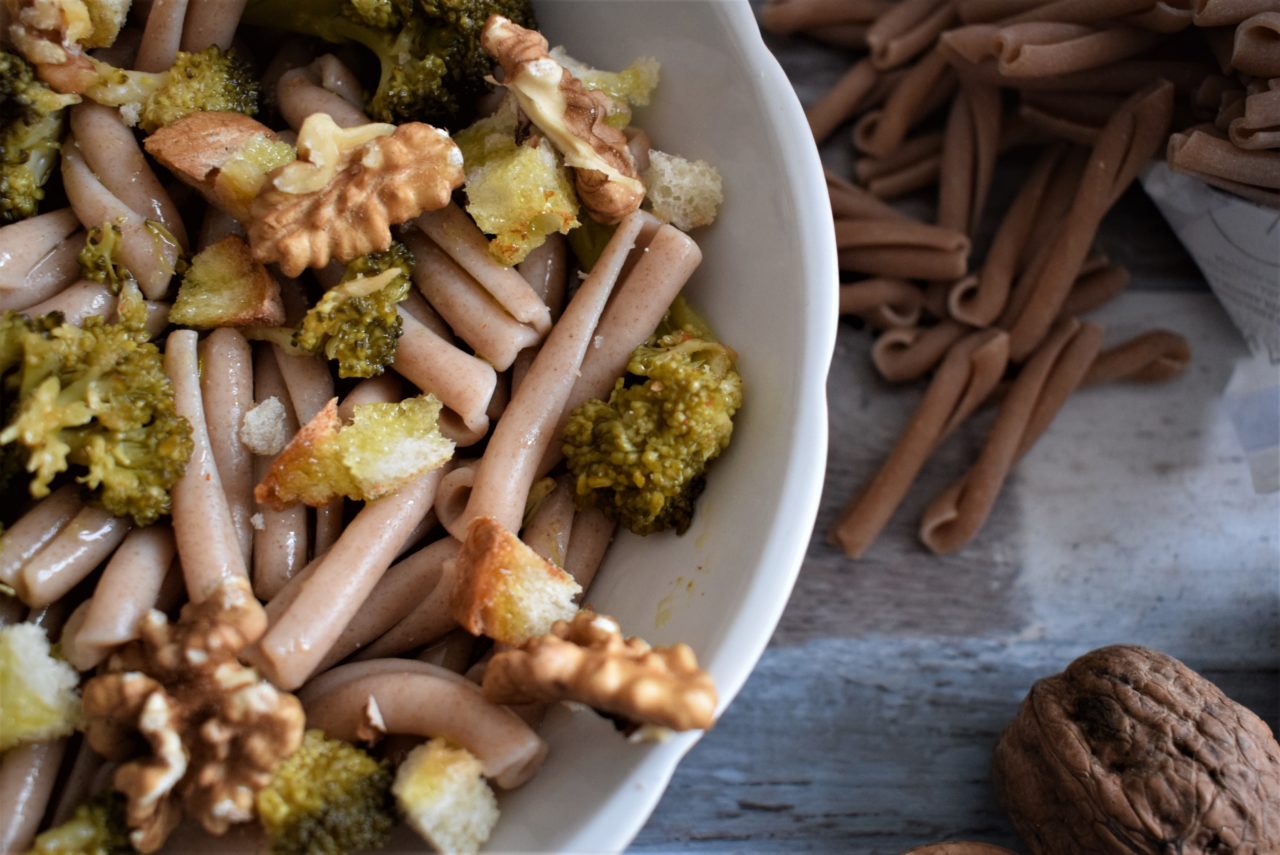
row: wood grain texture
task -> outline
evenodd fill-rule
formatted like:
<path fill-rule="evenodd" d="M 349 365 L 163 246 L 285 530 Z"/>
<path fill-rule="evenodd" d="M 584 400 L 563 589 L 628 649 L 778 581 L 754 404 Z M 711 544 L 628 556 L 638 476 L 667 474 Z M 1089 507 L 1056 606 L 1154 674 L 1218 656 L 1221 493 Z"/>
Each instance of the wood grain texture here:
<path fill-rule="evenodd" d="M 1219 397 L 1244 345 L 1185 253 L 1145 196 L 1135 189 L 1109 215 L 1098 242 L 1134 274 L 1130 292 L 1093 315 L 1106 327 L 1108 344 L 1158 325 L 1187 335 L 1195 354 L 1188 374 L 1168 385 L 1102 387 L 1074 396 L 1044 438 L 1015 471 L 986 528 L 970 545 L 949 557 L 932 556 L 915 536 L 922 508 L 977 455 L 988 413 L 946 442 L 877 543 L 857 562 L 826 544 L 825 533 L 846 498 L 874 472 L 921 393 L 920 387 L 890 387 L 877 378 L 869 365 L 870 334 L 842 321 L 829 382 L 831 445 L 822 508 L 798 584 L 770 647 L 735 703 L 683 763 L 632 851 L 837 852 L 894 853 L 942 838 L 986 840 L 1022 851 L 995 800 L 988 781 L 991 750 L 1032 683 L 1094 647 L 1125 641 L 1153 646 L 1184 660 L 1280 729 L 1280 495 L 1256 496 Z M 768 38 L 804 101 L 810 102 L 845 69 L 848 55 L 804 40 Z M 1024 163 L 1000 169 L 990 205 L 1001 211 L 1017 189 Z M 844 129 L 822 150 L 826 164 L 847 173 L 850 151 Z M 905 206 L 927 212 L 932 200 L 919 199 Z"/>

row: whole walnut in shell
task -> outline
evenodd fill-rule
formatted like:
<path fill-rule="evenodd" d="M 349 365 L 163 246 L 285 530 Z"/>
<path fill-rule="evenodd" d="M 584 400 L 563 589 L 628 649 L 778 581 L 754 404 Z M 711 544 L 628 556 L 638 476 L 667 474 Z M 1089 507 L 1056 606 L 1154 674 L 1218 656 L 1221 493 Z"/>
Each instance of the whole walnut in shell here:
<path fill-rule="evenodd" d="M 1280 747 L 1264 721 L 1224 695 L 1217 687 L 1172 657 L 1137 646 L 1114 646 L 1093 651 L 1072 662 L 1063 673 L 1037 681 L 997 745 L 993 769 L 997 791 L 1015 827 L 1033 853 L 1152 853 L 1261 855 L 1280 852 Z"/>

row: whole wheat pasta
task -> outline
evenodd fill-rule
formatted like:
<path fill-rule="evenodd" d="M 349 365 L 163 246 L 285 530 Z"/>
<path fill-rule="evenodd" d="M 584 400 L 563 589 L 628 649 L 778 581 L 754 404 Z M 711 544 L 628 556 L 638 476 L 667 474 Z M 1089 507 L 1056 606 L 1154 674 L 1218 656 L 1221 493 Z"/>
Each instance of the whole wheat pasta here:
<path fill-rule="evenodd" d="M 1091 365 L 1083 381 L 1083 385 L 1095 385 L 1123 380 L 1144 383 L 1164 382 L 1182 374 L 1190 363 L 1191 355 L 1189 344 L 1182 335 L 1168 330 L 1158 329 L 1140 334 L 1129 340 L 1099 353 Z"/>
<path fill-rule="evenodd" d="M 862 107 L 878 81 L 880 76 L 870 59 L 864 59 L 851 66 L 823 96 L 805 109 L 811 132 L 816 142 L 820 144 L 841 124 L 853 116 Z"/>
<path fill-rule="evenodd" d="M 940 43 L 944 55 L 961 57 L 968 64 L 979 64 L 989 59 L 995 59 L 998 73 L 1012 78 L 1057 76 L 1102 67 L 1133 56 L 1149 48 L 1162 38 L 1161 34 L 1137 28 L 1112 27 L 1101 29 L 1075 24 L 1037 22 L 997 26 L 975 25 L 949 31 L 942 36 Z"/>
<path fill-rule="evenodd" d="M 1116 95 L 1085 93 L 1023 93 L 1019 107 L 1019 114 L 1025 121 L 1053 135 L 1081 145 L 1092 146 L 1103 125 L 1124 100 Z"/>
<path fill-rule="evenodd" d="M 958 280 L 938 280 L 930 281 L 924 284 L 923 292 L 924 296 L 922 305 L 924 311 L 935 319 L 944 320 L 949 318 L 947 306 L 948 295 L 953 288 L 961 282 L 975 278 L 974 274 L 967 274 Z"/>
<path fill-rule="evenodd" d="M 63 182 L 69 201 L 78 218 L 88 228 L 99 227 L 106 223 L 116 224 L 121 231 L 120 258 L 128 270 L 136 279 L 143 294 L 150 299 L 161 299 L 166 295 L 179 255 L 180 247 L 160 239 L 148 226 L 147 217 L 133 210 L 106 187 L 85 162 L 78 143 L 72 139 L 63 144 L 61 163 Z"/>
<path fill-rule="evenodd" d="M 897 383 L 918 379 L 928 373 L 941 361 L 952 346 L 972 330 L 963 323 L 949 318 L 931 327 L 896 328 L 887 330 L 876 339 L 871 351 L 872 361 L 880 375 L 887 381 Z"/>
<path fill-rule="evenodd" d="M 1223 93 L 1216 115 L 1212 117 L 1214 127 L 1220 132 L 1228 134 L 1231 123 L 1244 117 L 1246 93 L 1243 89 Z"/>
<path fill-rule="evenodd" d="M 1011 358 L 1019 363 L 1027 358 L 1052 325 L 1068 295 L 1103 216 L 1161 145 L 1167 134 L 1172 112 L 1173 87 L 1163 82 L 1134 95 L 1108 122 L 1090 156 L 1089 163 L 1060 236 L 1053 244 L 1052 260 L 1036 278 L 1026 305 L 1009 327 Z"/>
<path fill-rule="evenodd" d="M 1198 61 L 1170 60 L 1125 60 L 1098 67 L 1070 73 L 1040 77 L 1014 77 L 1001 73 L 994 58 L 975 63 L 969 63 L 956 54 L 950 59 L 959 76 L 973 78 L 1004 87 L 1025 91 L 1050 92 L 1088 92 L 1126 95 L 1160 80 L 1165 80 L 1173 84 L 1180 92 L 1192 92 L 1213 70 L 1207 65 Z"/>
<path fill-rule="evenodd" d="M 1177 33 L 1191 26 L 1193 22 L 1193 10 L 1182 0 L 1162 0 L 1153 4 L 1150 10 L 1122 18 L 1120 23 L 1150 30 L 1164 34 Z"/>
<path fill-rule="evenodd" d="M 955 0 L 958 17 L 966 24 L 997 22 L 1011 19 L 1018 15 L 1048 4 L 1049 0 Z"/>
<path fill-rule="evenodd" d="M 942 163 L 940 154 L 934 154 L 897 170 L 880 175 L 867 181 L 868 192 L 883 200 L 897 199 L 935 185 L 941 173 Z"/>
<path fill-rule="evenodd" d="M 1105 259 L 1101 267 L 1087 272 L 1082 268 L 1082 275 L 1078 277 L 1061 310 L 1060 317 L 1064 318 L 1084 315 L 1111 300 L 1128 286 L 1130 279 L 1129 271 L 1122 266 L 1106 264 Z"/>
<path fill-rule="evenodd" d="M 558 566 L 563 566 L 574 520 L 574 481 L 569 475 L 562 475 L 557 478 L 555 487 L 538 506 L 520 533 L 521 540 L 537 553 Z"/>
<path fill-rule="evenodd" d="M 576 378 L 618 276 L 644 220 L 633 213 L 623 219 L 598 260 L 542 346 L 502 420 L 495 427 L 485 453 L 478 466 L 467 507 L 455 525 L 465 529 L 476 516 L 490 516 L 511 531 L 518 531 L 528 493 L 540 463 L 557 436 L 555 430 L 575 385 Z"/>
<path fill-rule="evenodd" d="M 351 72 L 334 56 L 327 54 L 303 67 L 290 69 L 282 74 L 276 86 L 276 96 L 281 114 L 290 127 L 297 131 L 308 116 L 317 113 L 327 113 L 338 126 L 346 128 L 370 123 L 370 119 L 360 106 L 359 86 Z M 356 93 L 354 102 L 350 96 L 353 88 Z"/>
<path fill-rule="evenodd" d="M 455 204 L 449 204 L 438 210 L 423 214 L 414 223 L 484 288 L 518 321 L 532 325 L 540 334 L 545 334 L 551 325 L 550 314 L 544 302 L 540 300 L 527 281 L 513 269 L 499 264 L 489 252 L 487 239 L 471 219 Z"/>
<path fill-rule="evenodd" d="M 920 539 L 935 553 L 941 554 L 953 551 L 968 542 L 985 522 L 1012 466 L 1034 443 L 1070 393 L 1078 387 L 1100 347 L 1102 334 L 1101 327 L 1072 320 L 1058 325 L 1021 370 L 1001 402 L 995 420 L 977 460 L 962 478 L 934 499 L 925 510 L 920 527 Z"/>
<path fill-rule="evenodd" d="M 552 234 L 543 244 L 531 251 L 525 259 L 517 265 L 517 269 L 547 306 L 551 314 L 553 322 L 559 319 L 566 297 L 568 273 L 567 246 L 565 239 L 558 234 Z M 526 375 L 537 351 L 537 347 L 530 347 L 519 353 L 512 365 L 510 385 L 513 394 Z"/>
<path fill-rule="evenodd" d="M 611 542 L 616 528 L 616 522 L 610 519 L 599 508 L 592 507 L 579 510 L 575 516 L 563 568 L 570 573 L 582 588 L 584 597 L 589 590 Z"/>
<path fill-rule="evenodd" d="M 438 422 L 442 435 L 454 442 L 457 448 L 468 448 L 481 442 L 488 434 L 489 422 L 487 417 L 483 417 L 474 425 L 467 425 L 460 415 L 446 408 L 441 410 Z"/>
<path fill-rule="evenodd" d="M 319 672 L 323 672 L 381 636 L 396 625 L 432 594 L 444 578 L 443 565 L 456 557 L 462 545 L 456 539 L 447 536 L 412 553 L 390 567 L 378 582 L 337 639 L 318 667 Z"/>
<path fill-rule="evenodd" d="M 968 335 L 949 350 L 932 379 L 916 409 L 880 468 L 863 489 L 845 505 L 831 533 L 831 538 L 850 557 L 860 557 L 873 542 L 892 516 L 924 464 L 948 432 L 961 422 L 994 390 L 1007 364 L 1007 335 L 997 330 L 981 330 Z"/>
<path fill-rule="evenodd" d="M 834 217 L 847 219 L 894 220 L 900 221 L 910 219 L 907 215 L 889 205 L 868 191 L 849 182 L 826 169 L 826 183 Z"/>
<path fill-rule="evenodd" d="M 1219 27 L 1236 25 L 1253 16 L 1274 9 L 1274 0 L 1192 0 L 1195 25 L 1199 27 Z"/>
<path fill-rule="evenodd" d="M 805 32 L 804 35 L 822 44 L 832 47 L 853 50 L 859 50 L 867 48 L 866 35 L 869 28 L 867 24 L 855 23 L 849 24 L 837 24 Z"/>
<path fill-rule="evenodd" d="M 55 827 L 70 819 L 75 810 L 94 795 L 108 789 L 110 768 L 107 760 L 91 748 L 84 736 L 68 741 L 68 749 L 74 751 L 74 757 L 58 785 L 58 791 L 48 823 L 49 827 Z"/>
<path fill-rule="evenodd" d="M 1257 13 L 1239 24 L 1235 31 L 1231 59 L 1232 67 L 1245 74 L 1263 78 L 1280 78 L 1280 10 L 1274 7 L 1270 10 Z"/>
<path fill-rule="evenodd" d="M 907 72 L 887 99 L 873 125 L 866 128 L 860 147 L 865 153 L 880 157 L 886 156 L 898 147 L 912 127 L 931 111 L 927 108 L 948 99 L 954 90 L 955 80 L 946 56 L 936 48 L 927 53 Z"/>
<path fill-rule="evenodd" d="M 417 657 L 418 660 L 461 674 L 467 669 L 475 646 L 476 639 L 465 631 L 459 630 L 447 634 L 437 642 L 426 649 Z"/>
<path fill-rule="evenodd" d="M 188 244 L 188 237 L 178 208 L 148 163 L 132 129 L 126 125 L 118 109 L 103 106 L 87 100 L 70 109 L 70 130 L 76 139 L 91 140 L 93 144 L 82 147 L 82 154 L 87 165 L 109 191 L 133 211 L 146 218 L 159 222 L 184 249 Z M 104 223 L 85 223 L 87 229 Z"/>
<path fill-rule="evenodd" d="M 455 338 L 453 332 L 449 326 L 432 307 L 422 293 L 416 290 L 410 290 L 404 299 L 398 305 L 406 314 L 442 338 L 451 343 L 455 343 Z"/>
<path fill-rule="evenodd" d="M 908 327 L 916 324 L 919 318 L 923 301 L 923 294 L 919 288 L 904 279 L 875 278 L 853 283 L 840 285 L 839 305 L 841 314 L 852 314 L 863 318 L 875 328 Z"/>
<path fill-rule="evenodd" d="M 897 172 L 930 158 L 937 160 L 942 150 L 943 136 L 942 132 L 927 132 L 904 140 L 896 150 L 884 158 L 866 157 L 858 158 L 854 164 L 854 175 L 858 181 L 865 185 L 874 179 Z M 831 182 L 831 175 L 828 170 L 828 189 L 832 196 L 833 208 L 835 204 L 835 189 Z M 837 210 L 835 215 L 840 216 L 842 212 Z"/>
<path fill-rule="evenodd" d="M 338 406 L 338 415 L 344 422 L 348 422 L 353 418 L 355 406 L 372 403 L 395 403 L 404 399 L 403 384 L 396 375 L 385 373 L 376 377 L 361 380 L 342 398 Z"/>
<path fill-rule="evenodd" d="M 246 0 L 189 0 L 181 40 L 181 50 L 188 52 L 197 52 L 215 45 L 225 51 L 231 46 L 233 37 Z"/>
<path fill-rule="evenodd" d="M 437 640 L 455 628 L 457 624 L 452 615 L 450 602 L 457 578 L 457 569 L 455 560 L 449 559 L 442 562 L 436 583 L 426 594 L 411 604 L 411 610 L 390 628 L 354 654 L 352 658 L 358 661 L 399 655 Z M 455 538 L 450 538 L 454 543 L 458 543 Z"/>
<path fill-rule="evenodd" d="M 435 509 L 441 525 L 452 535 L 461 541 L 466 537 L 466 525 L 458 525 L 463 516 L 472 489 L 479 460 L 459 460 L 455 458 L 451 467 L 442 477 L 437 493 Z"/>
<path fill-rule="evenodd" d="M 134 66 L 140 70 L 150 72 L 165 71 L 172 66 L 181 43 L 188 4 L 188 0 L 153 0 L 146 18 L 146 23 Z"/>
<path fill-rule="evenodd" d="M 56 602 L 97 568 L 122 543 L 130 528 L 130 521 L 112 515 L 101 508 L 86 506 L 78 512 L 47 545 L 28 560 L 18 573 L 13 586 L 22 600 L 33 608 L 41 608 Z"/>
<path fill-rule="evenodd" d="M 248 569 L 241 553 L 225 491 L 212 454 L 199 378 L 199 362 L 197 354 L 197 332 L 190 330 L 177 330 L 169 334 L 165 346 L 164 369 L 173 385 L 176 411 L 192 425 L 193 449 L 182 477 L 172 486 L 173 525 L 189 597 L 194 602 L 200 602 L 225 579 L 238 576 L 248 579 Z"/>
<path fill-rule="evenodd" d="M 1237 147 L 1245 149 L 1280 149 L 1280 89 L 1268 89 L 1249 94 L 1244 100 L 1244 111 L 1242 116 L 1231 121 L 1229 125 L 1229 138 Z"/>
<path fill-rule="evenodd" d="M 114 649 L 138 637 L 137 623 L 155 604 L 162 585 L 176 554 L 176 546 L 172 530 L 168 526 L 156 525 L 131 531 L 107 563 L 91 597 L 82 605 L 83 611 L 76 631 L 72 633 L 70 620 L 63 634 L 62 649 L 69 662 L 80 671 L 87 671 L 97 665 Z"/>
<path fill-rule="evenodd" d="M 62 312 L 65 322 L 80 326 L 86 318 L 95 316 L 110 317 L 115 313 L 117 299 L 106 285 L 90 280 L 80 280 L 41 302 L 25 308 L 24 313 L 34 317 L 56 312 Z"/>
<path fill-rule="evenodd" d="M 381 731 L 427 737 L 442 736 L 470 751 L 481 763 L 484 774 L 502 788 L 515 788 L 529 779 L 541 764 L 548 748 L 535 732 L 505 707 L 486 701 L 478 686 L 453 672 L 414 660 L 373 660 L 339 667 L 324 676 L 337 678 L 336 682 L 315 685 L 300 693 L 310 726 L 318 727 L 332 738 L 355 740 L 368 731 L 366 709 L 373 703 L 381 716 Z"/>
<path fill-rule="evenodd" d="M 411 230 L 404 235 L 404 241 L 414 256 L 413 280 L 419 291 L 448 324 L 455 334 L 498 371 L 504 371 L 510 367 L 520 351 L 539 342 L 542 337 L 532 326 L 518 322 L 444 252 L 423 234 Z"/>
<path fill-rule="evenodd" d="M 64 485 L 36 503 L 11 526 L 0 535 L 0 582 L 12 588 L 16 585 L 18 574 L 23 565 L 51 542 L 85 507 L 79 496 L 79 490 L 73 485 Z"/>
<path fill-rule="evenodd" d="M 1076 24 L 1109 23 L 1118 19 L 1149 12 L 1160 3 L 1156 0 L 1050 0 L 1000 18 L 998 22 L 1004 25 L 1020 23 L 1046 22 Z"/>
<path fill-rule="evenodd" d="M 1280 190 L 1280 152 L 1239 149 L 1207 126 L 1199 126 L 1169 136 L 1168 159 L 1172 168 L 1198 175 L 1210 176 L 1257 188 Z"/>
<path fill-rule="evenodd" d="M 997 88 L 976 81 L 962 82 L 959 94 L 953 102 L 948 120 L 940 166 L 937 222 L 939 226 L 972 235 L 979 224 L 993 175 L 1000 144 L 1001 96 Z"/>
<path fill-rule="evenodd" d="M 497 382 L 496 373 L 491 365 L 459 349 L 401 311 L 403 329 L 391 367 L 423 391 L 434 393 L 444 405 L 459 415 L 468 428 L 479 429 L 487 426 L 488 422 L 485 412 Z"/>
<path fill-rule="evenodd" d="M 55 740 L 20 744 L 6 751 L 0 758 L 0 805 L 5 805 L 6 821 L 0 824 L 0 852 L 21 853 L 28 849 L 39 827 L 57 780 L 59 768 L 68 740 L 61 738 Z"/>
<path fill-rule="evenodd" d="M 1061 145 L 1048 148 L 1041 154 L 1001 221 L 977 279 L 963 279 L 952 288 L 948 298 L 948 311 L 952 317 L 977 327 L 988 326 L 999 316 L 1005 305 L 1023 250 L 1052 177 L 1059 169 L 1067 149 Z"/>
<path fill-rule="evenodd" d="M 876 69 L 886 70 L 902 65 L 933 45 L 938 36 L 956 20 L 955 9 L 951 0 L 902 0 L 877 18 L 867 31 L 866 39 L 870 52 L 870 61 Z"/>
<path fill-rule="evenodd" d="M 301 685 L 315 669 L 398 554 L 406 537 L 430 508 L 441 475 L 438 470 L 423 475 L 388 496 L 365 504 L 320 561 L 286 609 L 276 617 L 251 653 L 254 663 L 273 683 L 289 691 Z"/>
<path fill-rule="evenodd" d="M 788 34 L 802 31 L 826 29 L 831 26 L 871 22 L 893 6 L 889 0 L 775 0 L 762 7 L 759 14 L 762 27 L 768 31 L 780 34 Z"/>
<path fill-rule="evenodd" d="M 75 234 L 81 225 L 70 207 L 38 215 L 0 228 L 0 291 L 0 311 L 21 310 L 52 297 L 79 278 L 78 254 L 82 241 Z"/>
<path fill-rule="evenodd" d="M 252 580 L 255 594 L 261 599 L 272 601 L 290 579 L 299 573 L 307 563 L 310 538 L 310 528 L 306 505 L 296 504 L 278 511 L 267 505 L 255 506 L 259 524 L 253 540 Z M 299 423 L 273 348 L 260 345 L 256 351 L 253 371 L 255 402 L 259 404 L 273 397 L 282 403 L 285 411 L 284 428 L 286 435 L 292 437 L 299 430 Z M 255 482 L 259 482 L 269 470 L 274 458 L 261 457 L 255 459 Z"/>
<path fill-rule="evenodd" d="M 962 276 L 966 271 L 971 242 L 966 236 L 953 230 L 905 219 L 900 221 L 839 220 L 835 227 L 840 269 L 896 278 L 921 279 L 953 279 Z"/>
<path fill-rule="evenodd" d="M 662 225 L 644 251 L 631 253 L 637 259 L 629 271 L 625 271 L 596 327 L 591 346 L 582 358 L 576 378 L 555 424 L 553 437 L 561 436 L 572 412 L 589 399 L 607 397 L 617 378 L 624 374 L 631 355 L 651 334 L 661 321 L 668 308 L 700 264 L 703 256 L 696 243 L 684 233 L 668 225 Z M 538 467 L 538 474 L 545 474 L 561 456 L 560 443 L 550 442 Z"/>
<path fill-rule="evenodd" d="M 291 354 L 278 345 L 272 345 L 280 372 L 286 386 L 295 416 L 301 425 L 313 419 L 334 395 L 334 382 L 326 360 L 318 356 L 307 354 Z M 312 550 L 317 554 L 328 549 L 342 531 L 344 506 L 343 500 L 339 498 L 314 509 L 315 523 L 313 534 Z"/>
<path fill-rule="evenodd" d="M 240 429 L 245 415 L 254 405 L 252 350 L 248 340 L 236 329 L 219 327 L 201 341 L 198 349 L 202 366 L 201 389 L 205 404 L 206 422 L 213 458 L 225 491 L 227 504 L 246 565 L 251 561 L 254 529 L 249 519 L 255 511 L 253 496 L 254 478 L 252 453 L 240 441 Z"/>

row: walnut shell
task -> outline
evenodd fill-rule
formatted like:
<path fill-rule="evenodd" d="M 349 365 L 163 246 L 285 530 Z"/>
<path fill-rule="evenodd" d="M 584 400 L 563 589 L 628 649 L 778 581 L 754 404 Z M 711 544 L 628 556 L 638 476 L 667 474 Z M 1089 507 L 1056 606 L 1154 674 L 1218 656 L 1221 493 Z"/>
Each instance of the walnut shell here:
<path fill-rule="evenodd" d="M 1263 855 L 1280 851 L 1280 747 L 1264 721 L 1225 696 L 1217 687 L 1172 657 L 1137 646 L 1114 646 L 1093 651 L 1072 662 L 1063 673 L 1036 682 L 996 747 L 993 770 L 997 792 L 1019 834 L 1034 853 L 1151 853 Z"/>

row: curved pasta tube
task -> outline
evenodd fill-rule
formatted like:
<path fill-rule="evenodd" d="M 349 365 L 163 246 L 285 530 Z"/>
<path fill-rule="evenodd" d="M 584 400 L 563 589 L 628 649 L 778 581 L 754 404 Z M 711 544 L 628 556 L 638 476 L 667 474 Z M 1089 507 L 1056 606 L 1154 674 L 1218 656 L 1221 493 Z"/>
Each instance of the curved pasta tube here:
<path fill-rule="evenodd" d="M 79 277 L 78 252 L 84 241 L 74 236 L 81 226 L 71 207 L 35 216 L 0 228 L 0 311 L 26 309 L 59 293 Z"/>

